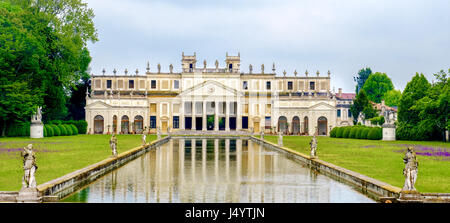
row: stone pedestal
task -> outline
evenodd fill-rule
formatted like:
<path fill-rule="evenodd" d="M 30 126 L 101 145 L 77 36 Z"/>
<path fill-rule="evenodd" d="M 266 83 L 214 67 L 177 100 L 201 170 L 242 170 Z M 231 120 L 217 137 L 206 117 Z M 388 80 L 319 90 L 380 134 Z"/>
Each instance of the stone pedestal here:
<path fill-rule="evenodd" d="M 383 137 L 382 140 L 385 141 L 395 141 L 396 139 L 396 129 L 395 125 L 391 124 L 383 124 L 382 126 L 383 130 L 382 128 Z"/>
<path fill-rule="evenodd" d="M 42 138 L 44 137 L 44 133 L 43 129 L 44 125 L 41 123 L 31 123 L 30 128 L 30 138 Z"/>
<path fill-rule="evenodd" d="M 413 190 L 415 191 L 402 191 L 400 192 L 400 196 L 398 199 L 399 202 L 404 203 L 422 203 L 423 201 L 421 194 L 417 191 Z"/>
<path fill-rule="evenodd" d="M 40 192 L 35 188 L 24 188 L 20 190 L 16 200 L 19 203 L 38 203 L 42 202 L 42 197 L 40 196 Z"/>

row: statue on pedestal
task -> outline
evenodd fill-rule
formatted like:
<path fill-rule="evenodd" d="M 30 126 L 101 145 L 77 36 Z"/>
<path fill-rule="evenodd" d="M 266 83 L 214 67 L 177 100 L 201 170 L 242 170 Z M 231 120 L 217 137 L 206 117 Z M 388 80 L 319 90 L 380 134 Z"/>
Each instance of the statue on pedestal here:
<path fill-rule="evenodd" d="M 110 141 L 109 141 L 112 152 L 112 155 L 116 157 L 117 155 L 117 143 L 118 141 L 114 133 L 113 133 L 111 138 Z"/>
<path fill-rule="evenodd" d="M 32 116 L 31 123 L 37 123 L 41 124 L 42 122 L 42 107 L 38 107 L 37 110 L 36 114 Z"/>
<path fill-rule="evenodd" d="M 403 173 L 405 177 L 405 182 L 402 191 L 416 191 L 415 186 L 414 186 L 417 179 L 418 171 L 418 163 L 415 152 L 414 151 L 412 147 L 408 147 L 404 158 L 403 159 L 404 164 L 405 162 L 405 167 L 403 171 Z"/>
<path fill-rule="evenodd" d="M 171 63 L 169 67 L 170 73 L 173 73 L 173 65 Z"/>
<path fill-rule="evenodd" d="M 37 169 L 35 153 L 33 152 L 33 148 L 32 144 L 27 145 L 29 146 L 24 147 L 22 153 L 21 151 L 21 155 L 24 159 L 23 158 L 23 163 L 24 175 L 22 179 L 22 190 L 26 189 L 27 188 L 36 188 L 36 186 L 35 173 Z"/>
<path fill-rule="evenodd" d="M 283 146 L 283 135 L 281 131 L 279 132 L 278 133 L 278 144 L 279 146 Z"/>
<path fill-rule="evenodd" d="M 144 133 L 142 135 L 142 144 L 145 145 L 146 143 L 146 135 L 144 130 Z"/>
<path fill-rule="evenodd" d="M 317 150 L 317 141 L 316 136 L 315 134 L 311 140 L 310 145 L 310 157 L 313 158 L 317 158 L 316 152 Z"/>
<path fill-rule="evenodd" d="M 261 138 L 263 141 L 264 137 L 264 128 L 261 128 L 260 136 L 260 140 Z"/>
<path fill-rule="evenodd" d="M 157 129 L 157 138 L 158 140 L 161 139 L 161 130 L 159 126 Z"/>

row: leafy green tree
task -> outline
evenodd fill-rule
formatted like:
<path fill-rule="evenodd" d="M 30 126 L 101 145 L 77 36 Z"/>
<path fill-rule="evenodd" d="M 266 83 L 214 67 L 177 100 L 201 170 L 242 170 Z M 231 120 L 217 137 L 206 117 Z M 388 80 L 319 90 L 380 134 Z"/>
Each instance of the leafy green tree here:
<path fill-rule="evenodd" d="M 355 77 L 355 81 L 357 81 L 356 89 L 356 93 L 357 95 L 364 85 L 366 81 L 372 73 L 372 70 L 368 67 L 366 68 L 364 68 L 358 71 L 358 75 L 356 79 Z"/>
<path fill-rule="evenodd" d="M 377 103 L 381 103 L 381 101 L 386 93 L 387 92 L 394 89 L 394 87 L 390 78 L 384 73 L 377 72 L 373 74 L 369 76 L 369 77 L 366 81 L 362 89 L 364 89 L 370 101 Z"/>
<path fill-rule="evenodd" d="M 76 87 L 80 80 L 84 78 L 90 58 L 87 48 L 87 41 L 97 42 L 97 35 L 92 19 L 94 15 L 92 9 L 87 8 L 87 5 L 79 0 L 42 1 L 38 0 L 5 0 L 0 2 L 0 71 L 1 75 L 0 79 L 1 97 L 0 105 L 2 112 L 0 123 L 7 125 L 11 120 L 18 121 L 29 120 L 31 111 L 17 112 L 7 105 L 15 103 L 33 111 L 38 106 L 43 106 L 44 120 L 61 119 L 66 117 L 68 113 L 66 106 L 69 96 Z M 24 93 L 22 98 L 12 97 L 13 93 L 11 89 L 17 86 Z M 25 101 L 20 104 L 20 100 Z M 14 111 L 16 115 L 11 115 Z"/>
<path fill-rule="evenodd" d="M 431 86 L 431 85 L 423 74 L 416 74 L 409 83 L 408 82 L 403 92 L 399 102 L 398 109 L 398 121 L 406 123 L 417 124 L 420 120 L 419 115 L 419 111 L 411 108 L 415 102 L 426 96 Z"/>
<path fill-rule="evenodd" d="M 398 106 L 401 96 L 401 91 L 393 89 L 393 90 L 388 91 L 384 96 L 385 103 L 386 105 L 391 107 L 396 106 Z"/>
<path fill-rule="evenodd" d="M 368 98 L 364 89 L 361 89 L 359 93 L 357 95 L 354 101 L 352 106 L 350 108 L 351 113 L 354 118 L 354 124 L 358 123 L 357 122 L 358 117 L 361 111 L 365 115 L 365 119 L 369 119 L 375 117 L 376 115 L 376 111 L 373 107 Z"/>

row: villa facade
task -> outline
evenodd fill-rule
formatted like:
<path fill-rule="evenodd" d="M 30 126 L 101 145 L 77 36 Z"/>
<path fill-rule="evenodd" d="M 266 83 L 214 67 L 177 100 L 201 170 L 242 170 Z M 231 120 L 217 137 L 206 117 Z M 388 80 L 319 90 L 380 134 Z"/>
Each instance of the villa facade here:
<path fill-rule="evenodd" d="M 146 130 L 155 133 L 159 127 L 163 133 L 189 130 L 202 131 L 244 131 L 274 133 L 281 131 L 286 134 L 305 135 L 329 135 L 330 129 L 343 123 L 352 123 L 352 119 L 345 116 L 348 120 L 342 121 L 342 117 L 338 117 L 339 101 L 335 93 L 330 91 L 330 72 L 321 76 L 318 70 L 315 74 L 309 74 L 307 70 L 304 75 L 298 75 L 296 71 L 291 75 L 287 75 L 285 70 L 282 75 L 276 75 L 274 64 L 268 72 L 262 64 L 258 72 L 254 72 L 251 64 L 247 73 L 241 71 L 241 64 L 240 55 L 232 56 L 226 55 L 225 67 L 219 67 L 219 61 L 215 61 L 214 67 L 208 67 L 205 60 L 202 67 L 198 69 L 196 55 L 186 55 L 182 53 L 182 72 L 174 73 L 172 63 L 168 72 L 162 73 L 159 63 L 155 72 L 151 72 L 148 63 L 145 74 L 139 74 L 138 70 L 128 74 L 127 70 L 122 74 L 118 74 L 115 68 L 112 74 L 107 74 L 103 69 L 103 75 L 92 75 L 91 80 L 91 93 L 86 99 L 86 120 L 88 124 L 88 130 L 90 134 L 108 134 L 114 132 L 121 134 L 136 133 L 141 133 Z"/>

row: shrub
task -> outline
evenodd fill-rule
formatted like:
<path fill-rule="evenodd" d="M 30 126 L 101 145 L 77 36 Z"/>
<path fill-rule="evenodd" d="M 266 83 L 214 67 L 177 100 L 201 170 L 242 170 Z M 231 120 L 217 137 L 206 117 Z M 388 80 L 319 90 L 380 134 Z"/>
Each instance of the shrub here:
<path fill-rule="evenodd" d="M 362 128 L 358 126 L 353 126 L 351 129 L 349 134 L 349 138 L 357 139 L 356 138 L 356 137 L 358 129 Z"/>
<path fill-rule="evenodd" d="M 373 129 L 372 127 L 368 134 L 368 139 L 373 140 L 381 140 L 382 138 L 382 129 L 379 127 L 374 127 Z"/>
<path fill-rule="evenodd" d="M 53 121 L 49 121 L 49 124 L 57 125 L 61 125 L 62 123 L 62 121 L 60 120 L 51 120 Z"/>
<path fill-rule="evenodd" d="M 367 128 L 364 128 L 361 134 L 361 139 L 368 139 L 368 135 L 371 129 L 370 127 L 365 127 Z"/>
<path fill-rule="evenodd" d="M 333 128 L 330 132 L 330 137 L 332 138 L 336 138 L 336 134 L 339 127 L 337 127 Z"/>
<path fill-rule="evenodd" d="M 80 120 L 78 121 L 77 121 L 73 124 L 77 127 L 78 131 L 78 134 L 85 134 L 87 133 L 87 129 L 88 123 L 84 120 Z"/>
<path fill-rule="evenodd" d="M 46 129 L 47 135 L 46 137 L 52 137 L 54 136 L 54 132 L 52 126 L 47 124 L 48 125 L 44 125 L 44 129 Z"/>
<path fill-rule="evenodd" d="M 50 125 L 52 128 L 54 132 L 54 136 L 61 136 L 61 130 L 57 125 L 51 124 Z"/>
<path fill-rule="evenodd" d="M 8 137 L 15 137 L 26 136 L 30 136 L 30 123 L 28 122 L 24 122 L 26 123 L 14 123 L 6 127 L 5 135 Z"/>
<path fill-rule="evenodd" d="M 338 127 L 336 133 L 336 138 L 342 138 L 343 133 L 344 129 L 344 127 Z"/>
<path fill-rule="evenodd" d="M 63 126 L 64 126 L 66 130 L 67 136 L 73 135 L 73 132 L 71 126 L 67 124 L 63 124 Z"/>
<path fill-rule="evenodd" d="M 73 124 L 68 125 L 72 128 L 73 135 L 78 135 L 78 131 L 77 127 Z"/>
<path fill-rule="evenodd" d="M 64 125 L 58 125 L 58 127 L 59 127 L 61 132 L 61 136 L 67 136 L 68 134 L 68 133 Z"/>
<path fill-rule="evenodd" d="M 344 128 L 344 132 L 343 130 L 342 138 L 349 138 L 349 135 L 351 130 L 351 126 L 347 126 L 345 127 Z"/>
<path fill-rule="evenodd" d="M 365 127 L 361 127 L 357 129 L 356 135 L 356 139 L 362 139 L 363 132 L 365 129 Z"/>

